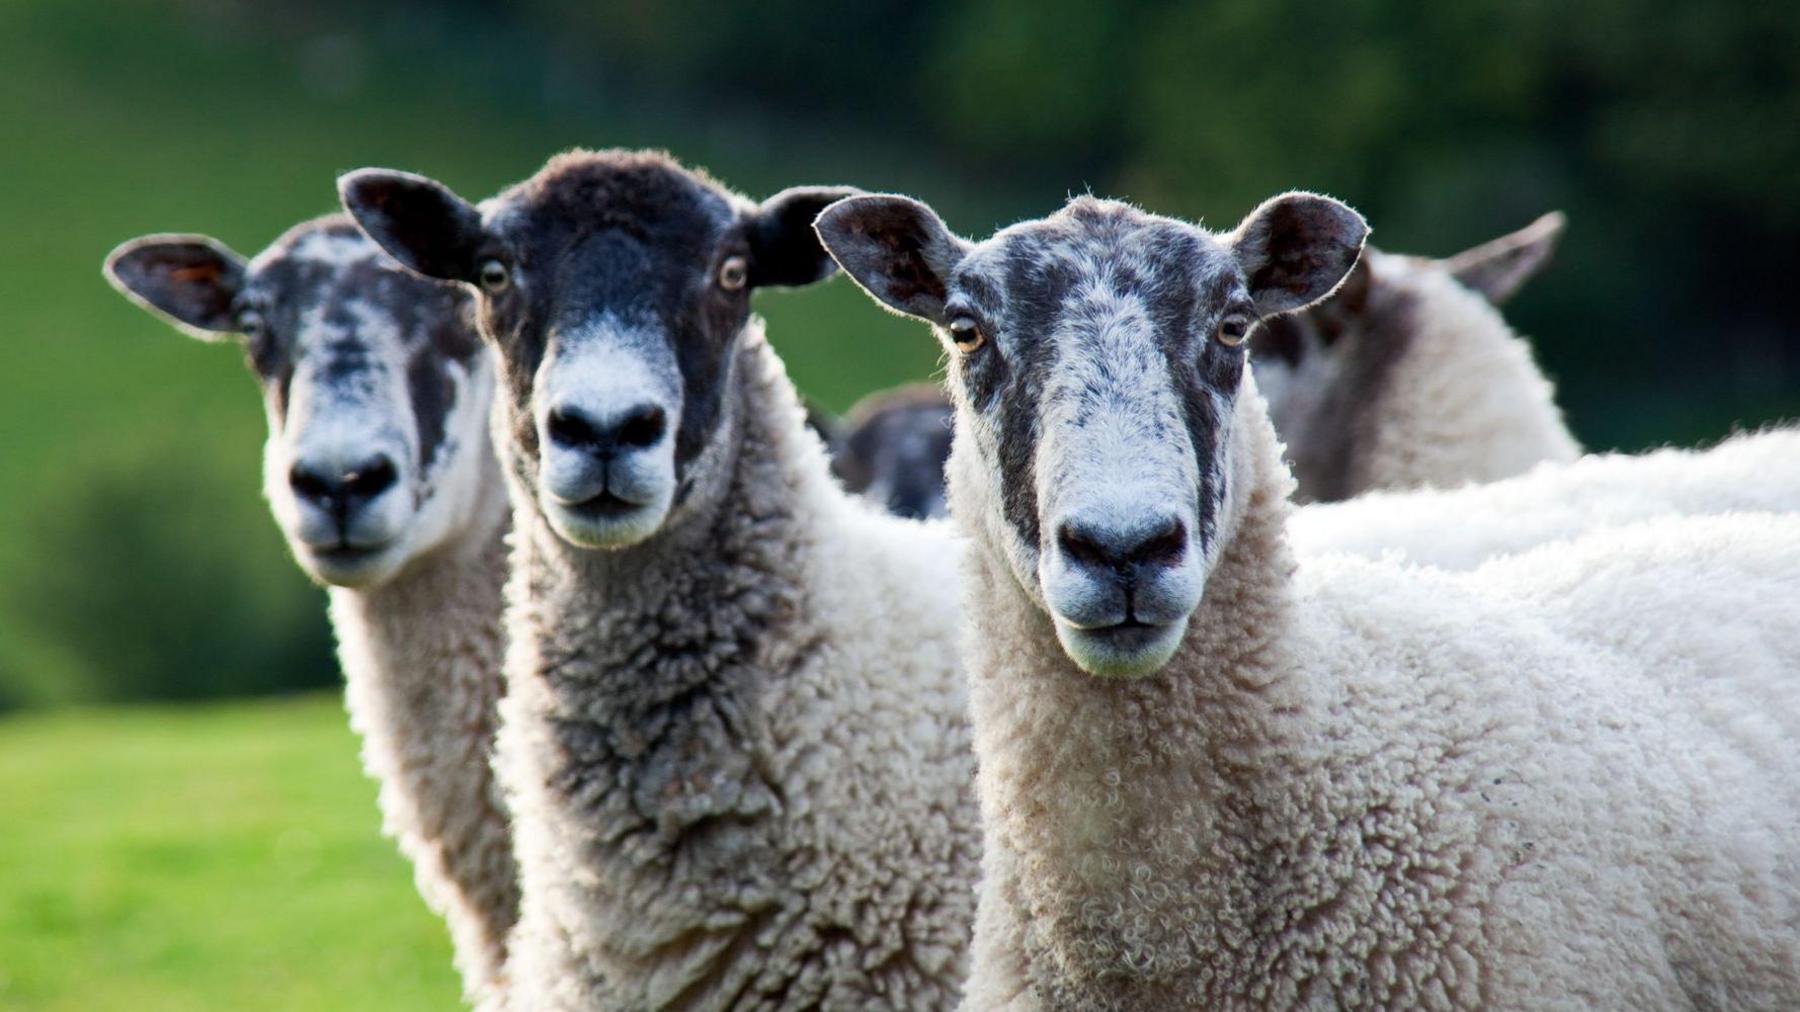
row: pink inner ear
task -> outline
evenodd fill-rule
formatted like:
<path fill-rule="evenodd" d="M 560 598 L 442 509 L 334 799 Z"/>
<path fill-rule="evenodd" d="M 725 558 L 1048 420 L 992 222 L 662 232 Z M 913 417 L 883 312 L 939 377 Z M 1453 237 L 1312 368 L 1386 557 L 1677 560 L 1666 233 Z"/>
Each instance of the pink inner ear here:
<path fill-rule="evenodd" d="M 222 276 L 217 264 L 200 264 L 175 269 L 170 272 L 170 279 L 178 283 L 187 284 L 195 284 L 216 282 Z"/>

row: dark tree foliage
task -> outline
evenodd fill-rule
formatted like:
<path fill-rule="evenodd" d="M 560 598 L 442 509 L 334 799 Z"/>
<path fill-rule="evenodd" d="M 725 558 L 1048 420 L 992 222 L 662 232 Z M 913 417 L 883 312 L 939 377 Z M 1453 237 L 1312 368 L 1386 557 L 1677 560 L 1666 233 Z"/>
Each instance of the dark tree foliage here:
<path fill-rule="evenodd" d="M 242 492 L 174 457 L 97 470 L 87 481 L 71 482 L 72 495 L 45 498 L 45 506 L 32 521 L 32 579 L 6 582 L 10 606 L 43 640 L 71 656 L 88 680 L 64 697 L 92 701 L 187 700 L 299 690 L 334 685 L 338 676 L 322 595 L 278 556 L 282 550 L 272 528 L 221 523 L 220 498 Z"/>

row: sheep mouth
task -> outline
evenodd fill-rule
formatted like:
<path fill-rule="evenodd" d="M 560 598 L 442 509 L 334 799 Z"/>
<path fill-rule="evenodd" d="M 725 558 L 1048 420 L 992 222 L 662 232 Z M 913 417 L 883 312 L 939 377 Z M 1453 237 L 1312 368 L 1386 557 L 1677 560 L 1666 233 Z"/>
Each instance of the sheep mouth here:
<path fill-rule="evenodd" d="M 1114 624 L 1085 628 L 1078 628 L 1060 620 L 1055 622 L 1057 636 L 1067 655 L 1087 673 L 1104 678 L 1134 678 L 1149 675 L 1162 668 L 1174 654 L 1184 636 L 1187 624 L 1185 619 L 1172 623 L 1152 623 L 1132 618 Z"/>
<path fill-rule="evenodd" d="M 636 502 L 607 490 L 591 498 L 570 504 L 551 501 L 544 503 L 544 514 L 558 535 L 576 547 L 595 549 L 619 549 L 634 545 L 650 537 L 660 529 L 668 511 L 668 503 L 664 501 Z"/>
<path fill-rule="evenodd" d="M 1119 649 L 1128 650 L 1136 649 L 1153 642 L 1168 633 L 1169 625 L 1155 624 L 1134 618 L 1130 618 L 1119 623 L 1082 630 L 1086 635 L 1093 636 Z"/>
<path fill-rule="evenodd" d="M 604 491 L 592 498 L 564 508 L 572 512 L 599 520 L 617 520 L 627 518 L 646 508 L 649 504 L 634 502 L 623 498 L 609 491 Z"/>
<path fill-rule="evenodd" d="M 306 570 L 317 580 L 325 584 L 355 588 L 374 582 L 386 571 L 394 546 L 393 542 L 371 545 L 357 545 L 341 542 L 335 545 L 307 547 L 303 553 L 302 561 Z"/>

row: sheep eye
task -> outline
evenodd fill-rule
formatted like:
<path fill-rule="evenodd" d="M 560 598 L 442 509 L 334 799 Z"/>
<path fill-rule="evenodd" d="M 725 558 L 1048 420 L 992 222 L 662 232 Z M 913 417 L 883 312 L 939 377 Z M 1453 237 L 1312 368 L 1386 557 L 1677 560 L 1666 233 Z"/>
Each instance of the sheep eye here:
<path fill-rule="evenodd" d="M 959 316 L 949 322 L 948 329 L 953 343 L 962 353 L 967 354 L 974 352 L 986 343 L 986 336 L 975 319 L 969 316 Z"/>
<path fill-rule="evenodd" d="M 746 259 L 742 256 L 732 256 L 724 260 L 719 269 L 718 276 L 718 284 L 727 291 L 735 291 L 741 289 L 746 285 L 748 278 L 748 267 Z"/>
<path fill-rule="evenodd" d="M 1217 340 L 1222 344 L 1229 347 L 1235 347 L 1243 343 L 1251 328 L 1251 322 L 1249 318 L 1240 314 L 1232 314 L 1227 316 L 1220 322 L 1217 332 Z"/>
<path fill-rule="evenodd" d="M 236 320 L 236 328 L 238 332 L 248 337 L 256 337 L 261 335 L 265 329 L 266 323 L 262 314 L 254 309 L 245 309 L 238 314 Z"/>
<path fill-rule="evenodd" d="M 490 293 L 497 293 L 507 288 L 511 279 L 510 272 L 505 264 L 497 259 L 490 259 L 481 263 L 478 273 L 479 280 L 481 287 Z"/>

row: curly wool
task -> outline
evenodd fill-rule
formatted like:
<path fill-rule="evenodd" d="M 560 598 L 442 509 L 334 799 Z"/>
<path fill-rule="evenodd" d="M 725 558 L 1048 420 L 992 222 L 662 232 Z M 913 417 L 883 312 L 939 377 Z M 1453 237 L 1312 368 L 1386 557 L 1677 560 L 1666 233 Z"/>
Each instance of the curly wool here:
<path fill-rule="evenodd" d="M 1061 653 L 1047 617 L 1025 598 L 990 544 L 971 550 L 969 567 L 971 702 L 985 839 L 984 874 L 968 1009 L 1614 1008 L 1795 1008 L 1800 994 L 1800 754 L 1790 744 L 1800 732 L 1800 518 L 1764 516 L 1660 520 L 1452 574 L 1342 556 L 1296 562 L 1286 544 L 1288 478 L 1259 396 L 1247 379 L 1233 430 L 1234 526 L 1176 659 L 1152 677 L 1119 681 L 1086 676 Z M 953 456 L 953 516 L 992 490 L 972 489 Z"/>
<path fill-rule="evenodd" d="M 1800 457 L 1800 429 L 1778 428 L 1733 437 L 1710 449 L 1666 449 L 1642 455 L 1590 455 L 1570 464 L 1546 463 L 1517 478 L 1443 491 L 1371 493 L 1346 502 L 1308 505 L 1295 512 L 1288 526 L 1289 542 L 1302 558 L 1332 552 L 1460 570 L 1471 569 L 1492 558 L 1572 539 L 1594 531 L 1667 516 L 1695 516 L 1757 511 L 1800 512 L 1800 473 L 1792 466 Z"/>
<path fill-rule="evenodd" d="M 515 484 L 518 537 L 508 598 L 508 687 L 497 759 L 516 823 L 525 902 L 509 965 L 513 1009 L 931 1009 L 951 1006 L 966 971 L 979 846 L 963 685 L 955 655 L 958 541 L 947 527 L 891 519 L 838 489 L 781 365 L 753 323 L 737 355 L 728 404 L 728 482 L 714 501 L 644 544 L 617 552 L 578 551 L 558 539 Z"/>
<path fill-rule="evenodd" d="M 481 518 L 463 538 L 447 543 L 381 585 L 366 589 L 331 588 L 330 613 L 338 641 L 352 728 L 361 738 L 364 767 L 378 783 L 384 828 L 414 865 L 416 885 L 430 907 L 448 921 L 466 996 L 473 1002 L 489 1000 L 502 989 L 506 939 L 518 917 L 519 893 L 509 822 L 491 765 L 502 685 L 501 593 L 507 574 L 504 499 L 491 493 Z M 496 464 L 485 477 L 493 489 L 501 483 Z"/>

